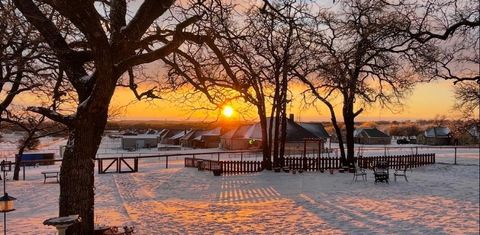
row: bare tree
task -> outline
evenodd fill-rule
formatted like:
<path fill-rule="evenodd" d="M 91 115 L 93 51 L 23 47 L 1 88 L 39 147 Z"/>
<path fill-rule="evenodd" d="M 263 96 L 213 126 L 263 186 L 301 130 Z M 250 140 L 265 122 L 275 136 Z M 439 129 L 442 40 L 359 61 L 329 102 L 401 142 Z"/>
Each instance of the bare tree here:
<path fill-rule="evenodd" d="M 292 68 L 308 59 L 308 53 L 300 49 L 301 43 L 308 35 L 299 30 L 300 25 L 306 25 L 302 14 L 308 5 L 291 1 L 279 1 L 272 4 L 267 3 L 260 8 L 254 5 L 245 7 L 241 10 L 235 10 L 236 5 L 228 4 L 221 1 L 210 1 L 201 6 L 208 20 L 199 22 L 199 26 L 209 33 L 194 43 L 178 49 L 168 58 L 164 59 L 165 63 L 171 67 L 169 74 L 172 82 L 175 87 L 182 85 L 190 85 L 207 97 L 209 101 L 219 106 L 233 99 L 242 99 L 256 107 L 262 131 L 262 142 L 264 161 L 269 169 L 273 150 L 273 164 L 278 165 L 282 162 L 278 160 L 283 156 L 286 133 L 286 112 L 287 104 L 292 98 L 289 94 L 288 85 L 296 75 Z"/>
<path fill-rule="evenodd" d="M 3 97 L 0 101 L 0 123 L 5 122 L 17 126 L 26 133 L 20 142 L 17 156 L 15 159 L 15 167 L 13 179 L 18 181 L 21 162 L 21 156 L 24 150 L 36 143 L 40 137 L 49 135 L 45 133 L 40 134 L 37 132 L 45 129 L 38 127 L 43 123 L 44 117 L 39 117 L 39 115 L 25 112 L 25 107 L 15 102 L 15 98 L 27 93 L 32 96 L 36 96 L 40 100 L 52 102 L 56 107 L 67 99 L 63 97 L 66 92 L 67 88 L 56 82 L 56 78 L 58 74 L 58 65 L 53 53 L 49 52 L 46 44 L 42 42 L 41 37 L 31 25 L 27 24 L 25 19 L 19 15 L 11 1 L 1 1 L 0 6 L 0 39 L 2 43 L 0 47 L 0 93 Z"/>
<path fill-rule="evenodd" d="M 108 116 L 108 109 L 113 93 L 123 74 L 128 73 L 128 81 L 132 90 L 136 91 L 138 87 L 134 84 L 138 81 L 130 72 L 133 67 L 152 62 L 170 54 L 189 38 L 183 31 L 200 18 L 194 15 L 181 21 L 168 21 L 169 10 L 174 1 L 166 1 L 146 0 L 142 2 L 132 16 L 128 15 L 130 3 L 125 0 L 97 1 L 50 1 L 14 0 L 15 5 L 32 26 L 34 26 L 54 53 L 65 76 L 58 76 L 62 81 L 71 85 L 76 93 L 76 106 L 72 113 L 60 112 L 48 107 L 30 107 L 30 111 L 36 112 L 64 125 L 69 129 L 69 137 L 62 164 L 61 173 L 59 212 L 60 216 L 79 214 L 82 218 L 82 222 L 68 229 L 68 234 L 92 234 L 94 221 L 94 160 Z M 153 88 L 144 92 L 135 92 L 138 98 L 158 98 Z M 58 25 L 65 21 L 75 29 L 68 32 Z"/>
<path fill-rule="evenodd" d="M 462 113 L 463 118 L 470 119 L 475 119 L 473 115 L 475 111 L 479 111 L 480 101 L 480 84 L 476 82 L 472 81 L 467 81 L 463 82 L 457 83 L 454 90 L 455 94 L 456 102 L 454 106 L 454 109 Z"/>
<path fill-rule="evenodd" d="M 418 53 L 415 59 L 417 63 L 411 64 L 414 66 L 418 65 L 417 70 L 423 76 L 430 79 L 442 79 L 451 80 L 455 83 L 463 81 L 480 81 L 480 39 L 478 36 L 480 33 L 480 2 L 473 0 L 445 0 L 411 1 L 403 0 L 398 2 L 392 1 L 384 1 L 388 4 L 396 7 L 398 16 L 404 19 L 404 23 L 397 26 L 399 30 L 405 32 L 406 36 L 418 43 L 434 43 L 432 47 L 422 53 Z"/>
<path fill-rule="evenodd" d="M 367 1 L 354 0 L 350 1 L 341 1 L 341 10 L 337 11 L 329 10 L 321 10 L 317 16 L 318 26 L 315 40 L 317 55 L 312 58 L 312 63 L 298 69 L 309 70 L 313 72 L 308 76 L 300 76 L 302 81 L 308 86 L 315 99 L 326 105 L 330 113 L 332 122 L 338 139 L 342 161 L 352 164 L 354 156 L 354 138 L 355 120 L 363 111 L 366 105 L 377 103 L 384 107 L 391 107 L 401 105 L 401 101 L 413 86 L 415 81 L 412 77 L 414 71 L 405 67 L 403 61 L 416 51 L 424 49 L 419 45 L 414 45 L 405 40 L 397 26 L 403 22 L 391 7 L 381 1 Z M 342 135 L 335 107 L 336 100 L 341 102 L 341 112 L 345 128 L 345 135 Z M 346 143 L 346 151 L 343 147 Z"/>

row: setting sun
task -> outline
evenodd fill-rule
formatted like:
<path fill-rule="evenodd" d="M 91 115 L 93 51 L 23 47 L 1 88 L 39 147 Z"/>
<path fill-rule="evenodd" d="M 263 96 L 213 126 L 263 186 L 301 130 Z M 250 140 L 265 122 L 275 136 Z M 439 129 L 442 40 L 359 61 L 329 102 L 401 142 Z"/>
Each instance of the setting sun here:
<path fill-rule="evenodd" d="M 226 117 L 231 117 L 233 115 L 234 111 L 234 109 L 230 106 L 225 106 L 223 109 L 222 114 Z"/>

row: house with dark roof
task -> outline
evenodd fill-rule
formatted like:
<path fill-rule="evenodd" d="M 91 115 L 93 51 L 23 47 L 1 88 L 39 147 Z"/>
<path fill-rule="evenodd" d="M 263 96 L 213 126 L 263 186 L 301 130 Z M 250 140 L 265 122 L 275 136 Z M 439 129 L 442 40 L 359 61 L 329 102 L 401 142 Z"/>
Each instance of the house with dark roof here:
<path fill-rule="evenodd" d="M 251 149 L 260 149 L 262 146 L 262 131 L 260 123 L 256 123 L 251 125 L 244 125 L 234 129 L 221 136 L 221 148 L 232 150 Z M 321 125 L 309 124 L 305 125 L 311 130 L 307 129 L 289 117 L 286 124 L 286 138 L 285 149 L 303 149 L 305 144 L 304 139 L 326 139 L 328 135 Z M 315 148 L 319 146 L 318 142 L 306 142 L 308 149 Z M 269 129 L 270 121 L 270 117 L 266 120 L 268 124 L 267 129 Z"/>
<path fill-rule="evenodd" d="M 450 129 L 447 127 L 434 127 L 428 129 L 421 134 L 417 136 L 417 144 L 432 145 L 450 145 L 452 141 L 452 137 Z"/>
<path fill-rule="evenodd" d="M 456 133 L 452 135 L 452 138 L 454 138 L 453 143 L 455 145 L 478 145 L 480 140 L 479 136 L 479 132 L 477 127 L 478 126 L 474 125 L 467 128 L 460 130 L 460 133 Z"/>
<path fill-rule="evenodd" d="M 308 131 L 314 134 L 317 138 L 320 138 L 327 139 L 331 137 L 325 129 L 322 123 L 304 122 L 300 122 L 299 125 Z"/>
<path fill-rule="evenodd" d="M 354 142 L 360 144 L 379 144 L 384 145 L 391 144 L 391 136 L 390 136 L 376 128 L 358 128 L 360 129 L 355 129 L 354 134 Z"/>

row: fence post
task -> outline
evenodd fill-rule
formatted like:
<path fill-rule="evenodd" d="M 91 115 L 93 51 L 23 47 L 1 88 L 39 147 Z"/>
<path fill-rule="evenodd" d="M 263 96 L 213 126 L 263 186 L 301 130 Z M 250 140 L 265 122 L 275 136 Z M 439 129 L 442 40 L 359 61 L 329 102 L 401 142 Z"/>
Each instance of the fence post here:
<path fill-rule="evenodd" d="M 455 145 L 454 150 L 455 151 L 454 158 L 454 164 L 457 165 L 457 148 Z"/>
<path fill-rule="evenodd" d="M 240 152 L 241 157 L 241 161 L 243 161 L 243 152 Z"/>
<path fill-rule="evenodd" d="M 414 147 L 416 148 L 416 155 L 418 155 L 418 146 Z"/>
<path fill-rule="evenodd" d="M 102 174 L 103 168 L 103 164 L 101 163 L 103 163 L 102 159 L 98 158 L 100 159 L 97 159 L 98 165 L 98 173 L 101 174 Z"/>
<path fill-rule="evenodd" d="M 219 163 L 220 159 L 220 152 L 218 152 L 217 155 L 217 160 Z"/>
<path fill-rule="evenodd" d="M 168 154 L 166 157 L 166 167 L 168 170 Z"/>
<path fill-rule="evenodd" d="M 25 182 L 25 164 L 23 164 L 23 179 Z"/>

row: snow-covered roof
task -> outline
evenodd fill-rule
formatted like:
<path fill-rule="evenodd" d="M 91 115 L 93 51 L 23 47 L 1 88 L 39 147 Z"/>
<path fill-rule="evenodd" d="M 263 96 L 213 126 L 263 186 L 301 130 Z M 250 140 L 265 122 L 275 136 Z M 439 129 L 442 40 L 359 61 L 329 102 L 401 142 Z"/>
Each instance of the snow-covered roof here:
<path fill-rule="evenodd" d="M 386 138 L 390 137 L 390 136 L 381 131 L 376 128 L 359 128 L 354 130 L 354 137 L 360 137 L 377 138 Z"/>
<path fill-rule="evenodd" d="M 300 127 L 301 126 L 310 132 L 317 136 L 317 138 L 330 138 L 330 136 L 326 130 L 325 129 L 322 123 L 299 123 Z"/>
<path fill-rule="evenodd" d="M 220 136 L 221 134 L 221 127 L 217 127 L 217 128 L 210 130 L 209 130 L 202 134 L 202 135 L 207 136 Z"/>
<path fill-rule="evenodd" d="M 139 134 L 137 135 L 125 135 L 121 137 L 124 139 L 157 139 L 159 136 L 156 134 Z"/>
<path fill-rule="evenodd" d="M 168 138 L 169 139 L 174 140 L 179 139 L 186 135 L 186 131 L 181 131 L 176 134 Z"/>
<path fill-rule="evenodd" d="M 196 139 L 196 138 L 201 136 L 204 132 L 203 130 L 191 130 L 188 132 L 182 137 L 181 136 L 181 140 L 189 140 Z"/>
<path fill-rule="evenodd" d="M 469 130 L 468 128 L 468 132 L 471 136 L 476 137 L 478 138 L 480 135 L 479 131 L 477 127 L 478 126 L 472 126 Z"/>
<path fill-rule="evenodd" d="M 424 136 L 427 137 L 441 138 L 445 138 L 450 136 L 450 129 L 447 127 L 434 127 L 428 129 L 424 132 Z"/>
<path fill-rule="evenodd" d="M 237 128 L 226 133 L 222 138 L 244 139 L 248 139 L 261 140 L 262 138 L 262 131 L 260 123 L 256 123 L 251 125 L 244 125 Z M 289 142 L 303 141 L 303 139 L 308 138 L 318 138 L 317 135 L 309 131 L 300 125 L 293 121 L 287 118 L 286 129 L 286 141 Z M 267 118 L 267 130 L 270 125 L 270 118 Z"/>

